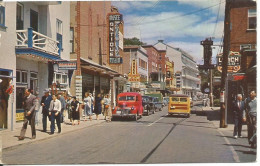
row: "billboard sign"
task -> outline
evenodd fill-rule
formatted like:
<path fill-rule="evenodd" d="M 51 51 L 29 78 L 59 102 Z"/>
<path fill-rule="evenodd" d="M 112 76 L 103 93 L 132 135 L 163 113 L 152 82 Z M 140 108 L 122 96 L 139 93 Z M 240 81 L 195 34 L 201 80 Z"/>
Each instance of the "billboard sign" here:
<path fill-rule="evenodd" d="M 235 73 L 239 71 L 241 67 L 240 68 L 241 62 L 241 54 L 238 52 L 234 52 L 230 51 L 228 58 L 228 72 L 231 73 Z M 222 67 L 223 53 L 222 53 L 218 55 L 217 56 L 217 67 L 220 72 L 222 72 Z"/>
<path fill-rule="evenodd" d="M 122 60 L 120 58 L 120 49 L 123 49 L 123 35 L 121 31 L 120 33 L 120 24 L 122 24 L 122 15 L 119 13 L 111 13 L 108 15 L 109 31 L 109 52 L 109 63 L 112 64 L 121 64 L 122 62 Z"/>

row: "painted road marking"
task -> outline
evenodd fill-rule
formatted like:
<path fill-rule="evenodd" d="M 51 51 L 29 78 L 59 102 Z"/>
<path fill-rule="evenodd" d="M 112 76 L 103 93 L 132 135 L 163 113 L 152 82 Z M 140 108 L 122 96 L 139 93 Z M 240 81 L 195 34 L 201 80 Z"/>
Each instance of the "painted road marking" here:
<path fill-rule="evenodd" d="M 160 118 L 152 123 L 151 123 L 148 125 L 146 126 L 151 126 L 159 121 L 165 117 L 162 117 Z"/>
<path fill-rule="evenodd" d="M 221 131 L 217 130 L 223 137 L 228 145 L 231 145 L 229 146 L 231 151 L 233 155 L 233 160 L 234 158 L 235 162 L 240 162 L 240 161 L 239 157 L 234 148 L 231 144 L 230 142 L 226 137 Z"/>

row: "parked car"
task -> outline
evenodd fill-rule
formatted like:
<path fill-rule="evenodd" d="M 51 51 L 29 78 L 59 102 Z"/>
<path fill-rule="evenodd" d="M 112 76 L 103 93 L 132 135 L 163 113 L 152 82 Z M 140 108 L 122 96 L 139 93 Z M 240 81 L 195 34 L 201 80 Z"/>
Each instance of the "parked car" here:
<path fill-rule="evenodd" d="M 163 105 L 163 103 L 159 101 L 159 98 L 157 97 L 153 97 L 153 103 L 155 106 L 155 110 L 160 111 L 162 111 Z"/>
<path fill-rule="evenodd" d="M 154 115 L 155 111 L 155 106 L 153 102 L 152 103 L 153 97 L 149 96 L 142 96 L 143 106 L 143 111 L 144 109 L 143 114 L 145 113 L 147 116 L 151 113 L 153 113 Z"/>
<path fill-rule="evenodd" d="M 169 97 L 163 97 L 163 106 L 167 106 L 169 102 Z"/>
<path fill-rule="evenodd" d="M 141 118 L 143 114 L 142 96 L 138 93 L 134 92 L 123 92 L 125 93 L 120 93 L 117 97 L 117 105 L 113 111 L 112 112 L 112 119 L 116 117 L 129 117 L 134 119 L 135 121 L 139 117 Z"/>

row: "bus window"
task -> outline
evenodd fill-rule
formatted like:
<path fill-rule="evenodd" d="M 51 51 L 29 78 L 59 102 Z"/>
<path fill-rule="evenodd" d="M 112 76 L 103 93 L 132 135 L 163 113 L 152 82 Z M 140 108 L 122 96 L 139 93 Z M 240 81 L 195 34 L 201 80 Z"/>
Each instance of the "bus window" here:
<path fill-rule="evenodd" d="M 180 98 L 180 102 L 187 102 L 187 98 Z"/>
<path fill-rule="evenodd" d="M 179 100 L 179 98 L 172 97 L 171 100 L 174 102 L 178 102 Z"/>

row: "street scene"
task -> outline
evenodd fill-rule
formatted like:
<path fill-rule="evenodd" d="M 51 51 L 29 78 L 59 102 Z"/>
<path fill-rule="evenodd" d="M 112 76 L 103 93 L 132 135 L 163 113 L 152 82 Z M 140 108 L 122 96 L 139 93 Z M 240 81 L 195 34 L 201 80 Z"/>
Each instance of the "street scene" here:
<path fill-rule="evenodd" d="M 256 57 L 257 5 L 256 0 L 212 0 L 126 1 L 87 1 L 0 1 L 0 164 L 8 165 L 93 164 L 163 164 L 230 163 L 257 164 L 257 71 Z"/>

